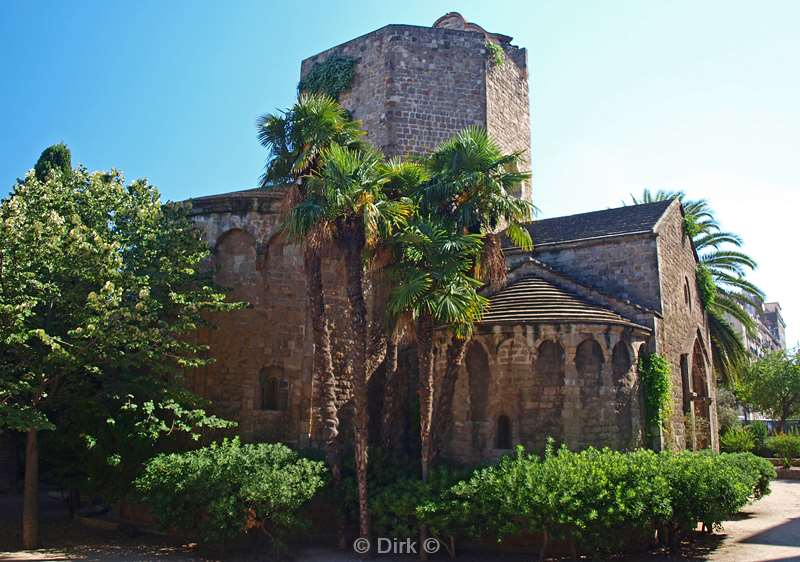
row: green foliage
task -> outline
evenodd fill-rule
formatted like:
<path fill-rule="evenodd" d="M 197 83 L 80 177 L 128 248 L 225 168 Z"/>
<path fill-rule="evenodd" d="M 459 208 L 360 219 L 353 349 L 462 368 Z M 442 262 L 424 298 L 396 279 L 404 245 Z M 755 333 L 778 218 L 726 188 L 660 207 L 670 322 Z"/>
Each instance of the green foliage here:
<path fill-rule="evenodd" d="M 716 403 L 719 432 L 723 433 L 729 428 L 739 423 L 737 403 L 735 395 L 731 390 L 721 385 L 717 389 L 717 398 Z"/>
<path fill-rule="evenodd" d="M 645 430 L 647 442 L 651 443 L 655 436 L 653 432 L 667 421 L 671 412 L 671 374 L 669 364 L 663 357 L 657 354 L 643 354 L 640 359 L 639 372 L 643 391 L 645 411 Z"/>
<path fill-rule="evenodd" d="M 506 55 L 504 49 L 499 44 L 489 41 L 484 44 L 487 50 L 487 55 L 492 66 L 502 66 L 505 62 Z"/>
<path fill-rule="evenodd" d="M 712 307 L 716 301 L 717 293 L 717 288 L 710 271 L 706 266 L 701 263 L 697 266 L 696 273 L 696 280 L 701 301 L 706 309 Z"/>
<path fill-rule="evenodd" d="M 68 147 L 64 143 L 60 143 L 46 148 L 41 154 L 34 167 L 34 172 L 37 179 L 41 182 L 46 182 L 51 170 L 57 170 L 65 178 L 72 173 L 71 153 Z"/>
<path fill-rule="evenodd" d="M 748 452 L 753 451 L 756 445 L 755 439 L 752 433 L 746 429 L 739 426 L 733 426 L 724 431 L 720 438 L 720 447 L 722 451 L 731 453 Z"/>
<path fill-rule="evenodd" d="M 161 438 L 188 433 L 198 439 L 200 429 L 225 427 L 231 425 L 205 413 L 202 402 L 184 389 L 183 374 L 186 369 L 206 364 L 205 349 L 186 336 L 205 323 L 206 313 L 227 311 L 242 305 L 224 303 L 226 295 L 212 285 L 209 273 L 199 269 L 209 250 L 190 222 L 185 206 L 161 203 L 158 191 L 143 179 L 126 185 L 119 172 L 88 172 L 80 167 L 69 174 L 49 174 L 43 183 L 32 173 L 16 184 L 0 210 L 0 428 L 23 431 L 30 427 L 58 430 L 52 440 L 56 447 L 75 448 L 58 464 L 63 474 L 73 473 L 82 485 L 90 486 L 87 466 L 105 464 L 112 485 L 117 471 L 138 466 L 140 451 L 151 450 Z"/>
<path fill-rule="evenodd" d="M 545 532 L 552 537 L 571 539 L 587 550 L 620 550 L 628 530 L 644 532 L 667 525 L 679 531 L 689 531 L 700 521 L 712 525 L 720 523 L 734 514 L 749 501 L 769 493 L 769 482 L 776 474 L 770 463 L 751 454 L 659 453 L 643 450 L 628 453 L 590 448 L 580 452 L 549 448 L 544 458 L 526 454 L 520 448 L 515 457 L 505 457 L 497 466 L 476 470 L 472 477 L 453 486 L 438 499 L 421 505 L 418 510 L 420 517 L 439 535 L 453 535 L 492 538 L 499 541 L 517 533 Z"/>
<path fill-rule="evenodd" d="M 763 451 L 765 448 L 767 439 L 769 434 L 769 430 L 767 425 L 764 421 L 755 421 L 747 425 L 746 428 L 751 435 L 752 435 L 755 442 L 755 448 L 757 452 Z"/>
<path fill-rule="evenodd" d="M 796 350 L 792 352 L 780 351 L 772 352 L 752 363 L 749 368 L 745 370 L 737 387 L 736 393 L 739 399 L 754 410 L 767 413 L 782 424 L 786 420 L 800 413 L 800 351 Z"/>
<path fill-rule="evenodd" d="M 269 535 L 276 547 L 282 547 L 288 533 L 302 526 L 303 522 L 297 512 L 324 486 L 326 471 L 323 463 L 303 458 L 282 444 L 241 444 L 237 438 L 185 453 L 159 455 L 150 461 L 142 475 L 134 483 L 143 500 L 151 506 L 162 527 L 198 533 L 206 541 L 224 541 L 244 534 L 251 529 L 260 529 Z"/>
<path fill-rule="evenodd" d="M 327 95 L 334 99 L 338 99 L 340 94 L 350 87 L 355 74 L 356 60 L 352 58 L 340 56 L 331 56 L 323 61 L 315 64 L 299 83 L 298 88 L 298 93 L 319 93 Z"/>
<path fill-rule="evenodd" d="M 767 439 L 766 445 L 768 449 L 774 453 L 777 457 L 782 459 L 784 468 L 791 468 L 792 459 L 800 458 L 800 435 L 781 433 Z"/>

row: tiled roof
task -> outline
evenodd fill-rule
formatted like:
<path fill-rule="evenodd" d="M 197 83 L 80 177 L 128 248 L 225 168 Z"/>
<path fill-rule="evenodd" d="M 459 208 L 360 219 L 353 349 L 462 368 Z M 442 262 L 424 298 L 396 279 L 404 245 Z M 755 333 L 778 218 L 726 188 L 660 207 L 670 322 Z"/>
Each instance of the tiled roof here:
<path fill-rule="evenodd" d="M 674 200 L 668 200 L 652 203 L 634 205 L 617 208 L 533 221 L 527 227 L 533 239 L 535 245 L 583 240 L 607 236 L 652 232 L 656 224 Z M 510 242 L 506 241 L 504 245 L 511 246 Z"/>
<path fill-rule="evenodd" d="M 586 300 L 534 275 L 530 275 L 517 280 L 490 297 L 490 307 L 480 323 L 486 324 L 503 323 L 585 323 L 620 324 L 640 327 L 617 313 Z"/>

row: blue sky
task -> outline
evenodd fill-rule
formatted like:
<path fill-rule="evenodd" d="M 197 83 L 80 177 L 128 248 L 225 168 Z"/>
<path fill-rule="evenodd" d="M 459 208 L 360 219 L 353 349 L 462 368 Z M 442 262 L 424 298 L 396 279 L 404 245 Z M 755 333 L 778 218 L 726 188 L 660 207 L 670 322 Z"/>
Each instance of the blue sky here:
<path fill-rule="evenodd" d="M 73 150 L 73 160 L 93 169 L 117 167 L 130 178 L 148 177 L 170 200 L 254 186 L 263 165 L 263 151 L 255 139 L 254 121 L 259 114 L 291 104 L 302 58 L 389 23 L 429 25 L 440 15 L 455 10 L 489 30 L 513 36 L 516 44 L 528 48 L 532 109 L 534 196 L 543 218 L 619 205 L 622 198 L 645 187 L 679 189 L 711 201 L 725 227 L 741 234 L 760 267 L 752 278 L 783 306 L 791 344 L 800 339 L 800 300 L 796 226 L 800 204 L 800 1 L 590 1 L 450 2 L 406 0 L 402 2 L 173 2 L 5 2 L 0 9 L 0 197 L 32 166 L 44 146 L 64 140 Z"/>

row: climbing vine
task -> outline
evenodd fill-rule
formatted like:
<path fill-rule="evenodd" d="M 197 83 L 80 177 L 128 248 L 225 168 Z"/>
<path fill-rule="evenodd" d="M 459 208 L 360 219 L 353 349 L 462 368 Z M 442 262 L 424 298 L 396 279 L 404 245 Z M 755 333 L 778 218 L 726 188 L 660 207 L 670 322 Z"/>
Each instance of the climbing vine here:
<path fill-rule="evenodd" d="M 502 66 L 505 61 L 505 52 L 501 46 L 493 42 L 487 41 L 485 45 L 490 62 L 492 66 Z"/>
<path fill-rule="evenodd" d="M 707 266 L 701 263 L 697 266 L 696 273 L 696 280 L 697 282 L 699 295 L 704 308 L 706 310 L 713 305 L 716 299 L 717 288 L 712 275 Z"/>
<path fill-rule="evenodd" d="M 337 100 L 339 95 L 350 87 L 355 74 L 356 60 L 348 57 L 338 56 L 331 56 L 323 61 L 315 64 L 302 80 L 298 84 L 298 92 L 317 93 L 324 93 Z"/>
<path fill-rule="evenodd" d="M 671 376 L 669 364 L 663 357 L 657 354 L 641 355 L 639 367 L 640 377 L 643 389 L 645 412 L 645 435 L 648 443 L 652 443 L 655 428 L 662 427 L 671 414 Z"/>

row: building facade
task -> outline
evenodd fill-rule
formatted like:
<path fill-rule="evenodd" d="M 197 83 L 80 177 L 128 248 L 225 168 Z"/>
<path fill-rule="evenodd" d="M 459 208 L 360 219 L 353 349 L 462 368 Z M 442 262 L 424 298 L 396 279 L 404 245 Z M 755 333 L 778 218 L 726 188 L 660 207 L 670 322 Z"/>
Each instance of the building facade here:
<path fill-rule="evenodd" d="M 599 446 L 630 448 L 643 445 L 645 415 L 637 365 L 641 353 L 659 353 L 668 360 L 672 372 L 673 414 L 655 446 L 674 448 L 717 448 L 715 393 L 707 324 L 695 282 L 696 253 L 683 228 L 683 211 L 677 200 L 531 222 L 529 228 L 537 248 L 532 252 L 506 247 L 509 285 L 490 297 L 490 310 L 477 328 L 458 379 L 445 455 L 468 463 L 496 457 L 519 443 L 537 451 L 551 437 L 572 447 Z M 193 375 L 193 389 L 210 399 L 216 412 L 239 422 L 239 433 L 248 440 L 280 440 L 303 447 L 320 444 L 319 383 L 313 379 L 313 351 L 300 248 L 277 235 L 283 191 L 255 189 L 192 199 L 192 217 L 212 249 L 217 281 L 231 290 L 231 298 L 250 302 L 247 308 L 215 319 L 215 327 L 199 333 L 216 361 Z M 526 52 L 505 36 L 490 33 L 452 13 L 437 20 L 432 28 L 392 24 L 312 57 L 302 62 L 301 74 L 332 55 L 351 57 L 356 63 L 352 87 L 341 95 L 342 104 L 363 123 L 369 141 L 388 155 L 422 154 L 470 124 L 485 127 L 506 151 L 521 151 L 526 165 L 531 162 Z M 342 263 L 337 255 L 325 256 L 323 276 L 342 416 L 346 419 L 350 400 L 347 357 L 342 352 L 349 327 Z M 413 444 L 414 359 L 411 344 L 402 353 L 397 395 L 405 407 L 398 432 Z M 370 413 L 373 421 L 382 418 L 383 368 L 372 375 Z M 380 286 L 369 286 L 366 292 L 374 327 L 379 321 Z M 437 338 L 437 376 L 441 376 L 447 356 L 447 333 Z M 488 42 L 502 47 L 504 64 L 490 58 Z M 378 440 L 386 429 L 373 422 L 372 439 Z M 525 185 L 519 196 L 532 199 L 531 185 Z"/>

